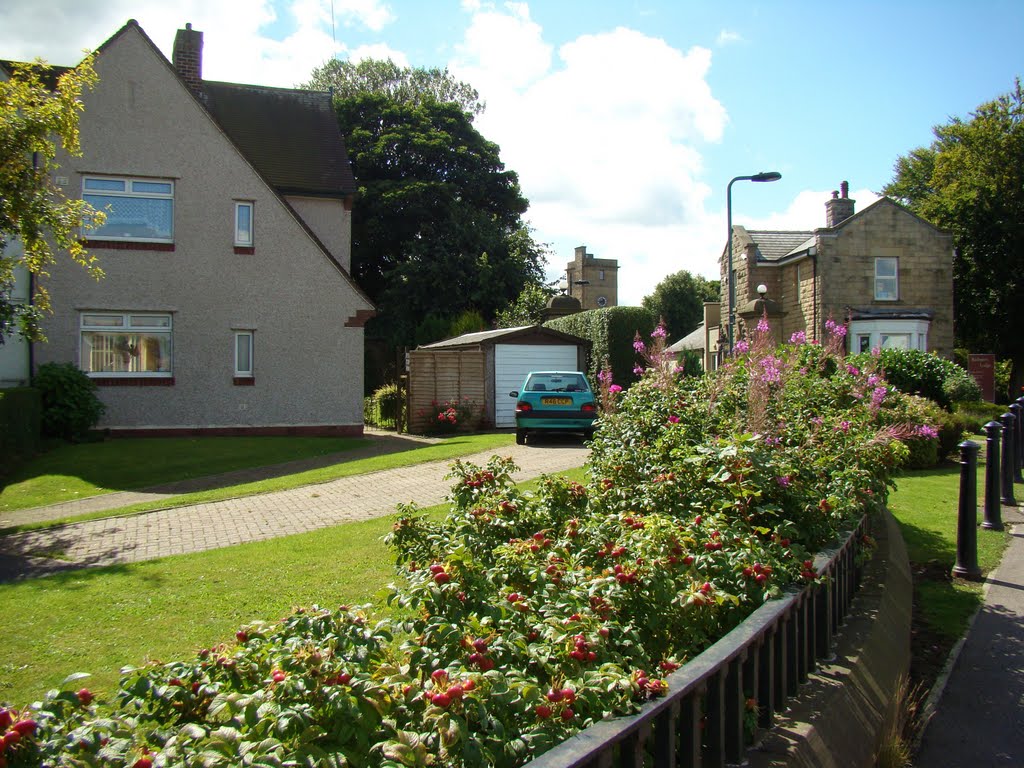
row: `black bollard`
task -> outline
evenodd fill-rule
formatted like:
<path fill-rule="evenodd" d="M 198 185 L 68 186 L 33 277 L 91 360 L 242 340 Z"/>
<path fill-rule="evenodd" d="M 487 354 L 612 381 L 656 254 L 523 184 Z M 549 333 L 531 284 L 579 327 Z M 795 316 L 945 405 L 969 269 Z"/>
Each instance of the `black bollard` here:
<path fill-rule="evenodd" d="M 999 417 L 1003 427 L 1002 437 L 1001 484 L 1001 504 L 1016 506 L 1013 487 L 1014 477 L 1013 464 L 1014 460 L 1013 443 L 1013 434 L 1015 427 L 1015 418 L 1012 413 L 1008 412 Z"/>
<path fill-rule="evenodd" d="M 1003 427 L 999 421 L 990 421 L 984 425 L 986 436 L 986 456 L 983 528 L 1002 531 L 1000 493 L 1001 487 L 1000 446 L 1001 435 Z"/>
<path fill-rule="evenodd" d="M 956 563 L 952 570 L 952 576 L 969 579 L 980 579 L 981 573 L 977 559 L 977 507 L 976 468 L 979 445 L 968 440 L 959 444 L 961 469 L 959 507 L 958 511 Z"/>
<path fill-rule="evenodd" d="M 1024 482 L 1024 478 L 1021 474 L 1021 430 L 1022 414 L 1024 411 L 1019 404 L 1014 403 L 1009 406 L 1009 411 L 1015 416 L 1015 422 L 1013 436 L 1014 451 L 1013 472 L 1013 476 L 1014 482 Z"/>

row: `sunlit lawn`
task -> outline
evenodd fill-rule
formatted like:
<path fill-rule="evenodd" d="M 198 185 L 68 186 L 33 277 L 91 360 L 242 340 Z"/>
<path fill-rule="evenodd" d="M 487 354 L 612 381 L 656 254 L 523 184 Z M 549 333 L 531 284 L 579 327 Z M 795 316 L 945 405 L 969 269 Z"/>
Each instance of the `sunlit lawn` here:
<path fill-rule="evenodd" d="M 337 462 L 325 467 L 244 484 L 178 495 L 174 498 L 123 507 L 114 513 L 109 510 L 14 527 L 8 530 L 24 530 L 119 514 L 130 514 L 152 509 L 210 502 L 228 498 L 287 489 L 353 475 L 436 460 L 447 460 L 512 444 L 512 433 L 484 433 L 451 436 L 430 444 L 411 443 L 407 450 L 362 458 L 346 459 L 345 453 L 353 453 L 369 444 L 365 438 L 246 438 L 126 439 L 59 447 L 16 469 L 0 492 L 0 517 L 3 512 L 99 495 L 113 491 L 142 488 L 161 483 L 341 452 Z"/>
<path fill-rule="evenodd" d="M 153 659 L 169 660 L 191 656 L 197 649 L 230 639 L 241 625 L 257 620 L 274 620 L 287 614 L 293 606 L 359 604 L 373 601 L 395 575 L 391 558 L 383 542 L 396 517 L 390 516 L 267 541 L 122 566 L 71 572 L 19 583 L 0 584 L 0 603 L 3 607 L 3 652 L 0 656 L 0 701 L 23 706 L 74 672 L 92 672 L 88 685 L 108 696 L 116 686 L 119 668 Z M 429 509 L 431 515 L 443 515 L 447 508 L 442 506 Z M 564 473 L 582 481 L 584 469 Z"/>

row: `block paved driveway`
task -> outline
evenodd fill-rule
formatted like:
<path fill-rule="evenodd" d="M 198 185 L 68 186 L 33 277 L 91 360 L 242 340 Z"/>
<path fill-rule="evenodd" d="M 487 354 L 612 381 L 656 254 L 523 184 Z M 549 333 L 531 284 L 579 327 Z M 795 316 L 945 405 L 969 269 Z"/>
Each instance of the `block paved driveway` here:
<path fill-rule="evenodd" d="M 258 541 L 391 514 L 399 503 L 415 502 L 423 508 L 443 502 L 453 481 L 445 479 L 452 462 L 447 460 L 354 476 L 288 490 L 197 505 L 172 508 L 123 517 L 113 517 L 0 537 L 0 581 L 32 578 L 63 570 L 122 564 Z M 520 469 L 513 477 L 518 482 L 545 474 L 583 466 L 590 452 L 576 441 L 553 439 L 545 443 L 527 446 L 514 445 L 462 458 L 481 466 L 493 455 L 510 456 Z M 53 519 L 106 503 L 108 508 L 159 498 L 159 494 L 142 492 L 110 495 L 23 512 L 17 519 Z"/>

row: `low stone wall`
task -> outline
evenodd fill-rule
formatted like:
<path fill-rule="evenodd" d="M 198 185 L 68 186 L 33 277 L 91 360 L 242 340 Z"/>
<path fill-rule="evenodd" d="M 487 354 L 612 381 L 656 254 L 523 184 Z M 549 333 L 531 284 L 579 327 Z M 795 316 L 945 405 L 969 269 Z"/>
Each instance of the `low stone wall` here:
<path fill-rule="evenodd" d="M 845 623 L 836 636 L 836 658 L 820 666 L 800 688 L 798 695 L 789 700 L 775 727 L 747 752 L 750 768 L 866 768 L 873 765 L 885 727 L 899 703 L 896 696 L 900 681 L 909 671 L 912 600 L 912 581 L 906 547 L 895 519 L 887 512 L 874 531 L 879 547 L 874 557 L 865 565 L 862 585 Z"/>

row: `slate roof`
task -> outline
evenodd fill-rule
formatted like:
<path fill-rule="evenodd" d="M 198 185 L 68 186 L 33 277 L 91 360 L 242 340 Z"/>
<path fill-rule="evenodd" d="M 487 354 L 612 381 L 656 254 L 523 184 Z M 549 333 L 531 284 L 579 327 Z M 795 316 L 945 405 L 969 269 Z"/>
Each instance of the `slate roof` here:
<path fill-rule="evenodd" d="M 667 352 L 676 354 L 685 350 L 703 350 L 705 345 L 705 327 L 704 323 L 700 323 L 696 329 L 689 334 L 673 344 L 666 348 Z"/>
<path fill-rule="evenodd" d="M 797 250 L 809 240 L 813 243 L 813 232 L 807 231 L 768 231 L 746 230 L 757 247 L 759 260 L 771 262 L 778 261 Z"/>
<path fill-rule="evenodd" d="M 345 145 L 332 104 L 331 94 L 325 92 L 246 85 L 203 80 L 200 99 L 216 121 L 263 177 L 282 194 L 302 194 L 337 197 L 355 193 L 356 187 Z"/>

